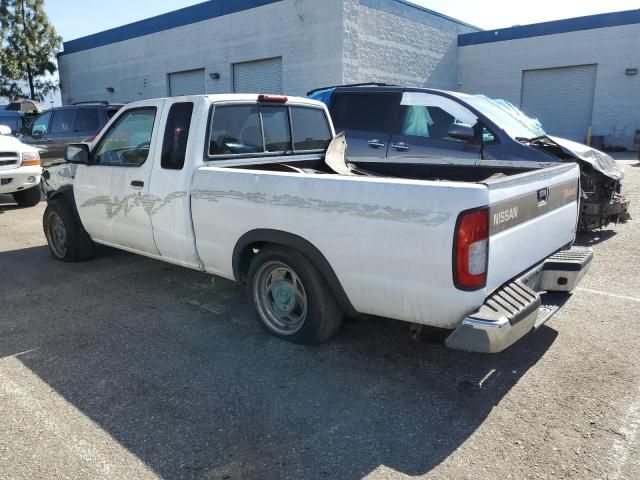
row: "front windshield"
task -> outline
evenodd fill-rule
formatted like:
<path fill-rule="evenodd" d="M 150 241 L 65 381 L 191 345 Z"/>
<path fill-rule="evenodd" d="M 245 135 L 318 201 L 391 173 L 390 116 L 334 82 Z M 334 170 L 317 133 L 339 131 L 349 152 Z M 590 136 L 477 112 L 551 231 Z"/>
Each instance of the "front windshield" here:
<path fill-rule="evenodd" d="M 529 139 L 546 135 L 546 133 L 538 120 L 531 119 L 511 103 L 505 100 L 495 99 L 491 99 L 483 95 L 464 95 L 464 100 L 484 115 L 513 138 L 524 138 Z"/>

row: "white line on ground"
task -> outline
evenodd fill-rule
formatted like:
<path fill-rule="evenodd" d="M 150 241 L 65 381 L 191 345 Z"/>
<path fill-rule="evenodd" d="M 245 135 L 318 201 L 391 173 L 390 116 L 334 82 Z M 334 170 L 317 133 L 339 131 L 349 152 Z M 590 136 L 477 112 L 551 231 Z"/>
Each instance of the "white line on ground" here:
<path fill-rule="evenodd" d="M 576 290 L 588 293 L 590 293 L 619 299 L 632 301 L 640 303 L 640 298 L 629 296 L 594 290 L 586 288 L 578 287 Z"/>

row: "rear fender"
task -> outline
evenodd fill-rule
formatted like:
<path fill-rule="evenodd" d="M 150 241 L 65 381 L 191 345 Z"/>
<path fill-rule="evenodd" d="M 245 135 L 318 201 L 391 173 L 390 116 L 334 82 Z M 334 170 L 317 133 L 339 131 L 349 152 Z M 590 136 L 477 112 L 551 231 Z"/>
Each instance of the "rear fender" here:
<path fill-rule="evenodd" d="M 257 229 L 244 234 L 238 241 L 235 246 L 232 259 L 234 276 L 237 282 L 242 284 L 246 283 L 246 275 L 250 258 L 248 250 L 253 245 L 276 244 L 296 249 L 310 260 L 323 276 L 344 313 L 351 317 L 356 317 L 358 313 L 353 306 L 334 271 L 330 264 L 324 256 L 313 244 L 301 237 L 284 231 L 265 229 Z"/>

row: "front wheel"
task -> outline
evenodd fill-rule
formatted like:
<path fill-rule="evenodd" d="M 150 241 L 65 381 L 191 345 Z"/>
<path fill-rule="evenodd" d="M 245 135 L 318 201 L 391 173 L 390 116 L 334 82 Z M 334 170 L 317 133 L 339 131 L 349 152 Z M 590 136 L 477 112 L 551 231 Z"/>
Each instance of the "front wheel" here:
<path fill-rule="evenodd" d="M 261 323 L 270 334 L 287 341 L 300 344 L 320 344 L 332 338 L 340 328 L 343 315 L 326 281 L 312 263 L 302 254 L 295 250 L 277 246 L 267 246 L 256 255 L 251 264 L 248 277 L 254 303 Z"/>
<path fill-rule="evenodd" d="M 43 227 L 52 257 L 58 260 L 65 262 L 78 262 L 90 259 L 94 255 L 95 245 L 82 226 L 79 219 L 69 204 L 63 200 L 52 200 L 46 208 L 43 218 Z"/>
<path fill-rule="evenodd" d="M 28 189 L 17 192 L 13 194 L 14 199 L 20 207 L 32 207 L 36 205 L 40 202 L 41 198 L 41 190 L 39 185 Z"/>

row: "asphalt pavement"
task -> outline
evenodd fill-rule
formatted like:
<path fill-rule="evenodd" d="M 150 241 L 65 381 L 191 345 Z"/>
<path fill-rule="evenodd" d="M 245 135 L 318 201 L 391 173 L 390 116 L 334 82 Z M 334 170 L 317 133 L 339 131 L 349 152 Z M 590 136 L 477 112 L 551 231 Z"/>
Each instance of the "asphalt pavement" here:
<path fill-rule="evenodd" d="M 640 474 L 640 223 L 636 220 L 581 237 L 580 244 L 592 245 L 596 253 L 592 268 L 576 292 L 549 323 L 502 354 L 490 356 L 448 350 L 437 340 L 415 341 L 403 322 L 367 318 L 348 322 L 334 341 L 320 347 L 295 346 L 267 336 L 258 324 L 246 291 L 237 285 L 196 272 L 106 248 L 93 262 L 62 265 L 51 258 L 40 226 L 45 205 L 19 210 L 8 197 L 0 197 L 0 479 L 278 479 L 515 478 L 638 479 Z M 640 163 L 627 160 L 625 193 L 632 199 L 632 215 L 640 220 Z"/>

